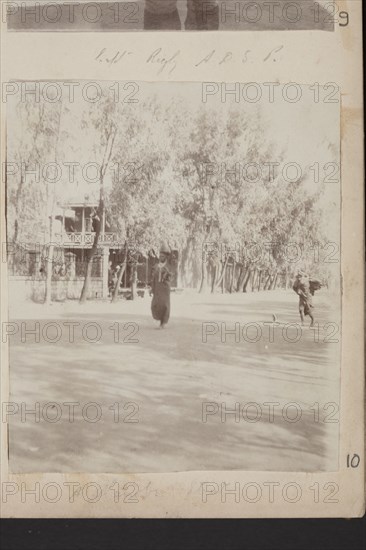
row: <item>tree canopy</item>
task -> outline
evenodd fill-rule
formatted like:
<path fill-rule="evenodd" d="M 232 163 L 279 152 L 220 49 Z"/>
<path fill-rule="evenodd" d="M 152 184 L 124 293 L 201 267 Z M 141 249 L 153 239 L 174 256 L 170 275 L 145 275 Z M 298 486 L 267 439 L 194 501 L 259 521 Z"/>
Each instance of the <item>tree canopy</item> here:
<path fill-rule="evenodd" d="M 95 103 L 84 103 L 82 107 L 58 102 L 50 104 L 28 100 L 15 106 L 13 114 L 17 123 L 8 127 L 8 162 L 30 167 L 37 163 L 41 166 L 40 177 L 25 176 L 21 170 L 7 176 L 8 222 L 8 240 L 29 240 L 43 232 L 47 241 L 47 217 L 50 211 L 50 195 L 55 202 L 67 201 L 70 194 L 100 195 L 101 188 L 111 227 L 121 244 L 130 239 L 143 254 L 156 249 L 163 240 L 180 251 L 183 284 L 197 286 L 202 277 L 202 260 L 205 243 L 231 246 L 239 244 L 240 252 L 235 261 L 243 266 L 254 265 L 260 271 L 293 273 L 299 266 L 283 254 L 283 249 L 290 242 L 303 246 L 314 242 L 325 244 L 329 239 L 323 217 L 326 210 L 328 216 L 337 211 L 338 201 L 329 207 L 327 186 L 321 178 L 317 185 L 309 183 L 312 175 L 310 164 L 303 166 L 299 178 L 286 178 L 280 168 L 271 173 L 269 163 L 276 161 L 276 168 L 288 161 L 285 141 L 279 141 L 258 106 L 246 109 L 239 105 L 224 109 L 219 106 L 191 105 L 181 97 L 171 97 L 163 101 L 155 94 L 150 94 L 137 104 L 117 103 L 108 95 Z M 42 166 L 52 161 L 61 164 L 62 177 L 53 185 L 42 176 Z M 328 137 L 319 145 L 321 158 L 333 163 L 338 160 L 335 146 Z M 99 168 L 94 181 L 85 181 L 82 168 L 90 162 Z M 255 246 L 262 248 L 262 255 L 254 261 L 253 255 L 245 254 Z M 70 163 L 78 163 L 70 182 Z M 306 267 L 312 267 L 309 254 L 304 262 Z M 215 262 L 223 263 L 223 258 L 218 254 Z"/>

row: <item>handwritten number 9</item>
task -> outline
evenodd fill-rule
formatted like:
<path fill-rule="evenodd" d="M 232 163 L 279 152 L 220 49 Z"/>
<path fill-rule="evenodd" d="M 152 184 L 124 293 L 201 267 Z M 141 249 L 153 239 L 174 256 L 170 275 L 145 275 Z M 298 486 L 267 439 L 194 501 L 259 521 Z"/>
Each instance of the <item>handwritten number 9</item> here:
<path fill-rule="evenodd" d="M 344 11 L 340 11 L 339 14 L 340 19 L 347 21 L 344 23 L 339 22 L 339 26 L 343 27 L 348 25 L 349 21 L 349 16 L 348 12 Z"/>

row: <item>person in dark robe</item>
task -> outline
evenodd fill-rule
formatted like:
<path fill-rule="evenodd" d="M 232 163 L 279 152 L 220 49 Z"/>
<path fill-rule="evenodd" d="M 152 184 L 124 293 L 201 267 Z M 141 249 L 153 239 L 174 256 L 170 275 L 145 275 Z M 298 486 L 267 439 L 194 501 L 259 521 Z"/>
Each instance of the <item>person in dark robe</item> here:
<path fill-rule="evenodd" d="M 186 7 L 186 19 L 183 23 L 184 30 L 217 30 L 219 27 L 219 8 L 217 0 L 145 0 L 144 17 L 144 30 L 181 30 L 182 25 L 179 11 L 185 11 L 181 8 Z M 181 6 L 177 6 L 180 2 Z"/>
<path fill-rule="evenodd" d="M 151 294 L 153 295 L 151 306 L 152 315 L 154 319 L 160 321 L 160 328 L 164 329 L 168 322 L 170 315 L 170 290 L 172 275 L 169 264 L 169 260 L 171 251 L 167 245 L 163 245 L 160 251 L 158 263 L 153 267 L 152 274 Z"/>
<path fill-rule="evenodd" d="M 187 0 L 187 15 L 185 23 L 185 30 L 219 30 L 219 8 L 217 0 Z"/>
<path fill-rule="evenodd" d="M 108 272 L 108 296 L 112 296 L 113 291 L 114 287 L 114 269 L 111 261 L 109 261 Z"/>
<path fill-rule="evenodd" d="M 144 19 L 144 30 L 181 30 L 181 23 L 177 7 L 177 0 L 145 0 Z"/>
<path fill-rule="evenodd" d="M 312 298 L 313 294 L 310 283 L 309 276 L 305 273 L 303 271 L 299 271 L 294 282 L 293 289 L 299 297 L 299 310 L 302 326 L 304 323 L 304 316 L 309 316 L 311 320 L 310 327 L 314 326 L 313 305 Z"/>

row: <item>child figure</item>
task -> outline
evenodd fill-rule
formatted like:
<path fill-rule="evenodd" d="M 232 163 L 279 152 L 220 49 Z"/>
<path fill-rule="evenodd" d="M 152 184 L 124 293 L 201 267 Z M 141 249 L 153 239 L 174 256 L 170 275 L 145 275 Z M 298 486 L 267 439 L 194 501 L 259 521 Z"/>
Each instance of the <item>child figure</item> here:
<path fill-rule="evenodd" d="M 295 282 L 293 286 L 293 290 L 298 294 L 299 298 L 299 310 L 302 326 L 304 323 L 304 316 L 308 315 L 311 320 L 310 327 L 314 326 L 313 307 L 312 298 L 313 292 L 311 292 L 310 280 L 307 274 L 302 271 L 298 271 Z"/>

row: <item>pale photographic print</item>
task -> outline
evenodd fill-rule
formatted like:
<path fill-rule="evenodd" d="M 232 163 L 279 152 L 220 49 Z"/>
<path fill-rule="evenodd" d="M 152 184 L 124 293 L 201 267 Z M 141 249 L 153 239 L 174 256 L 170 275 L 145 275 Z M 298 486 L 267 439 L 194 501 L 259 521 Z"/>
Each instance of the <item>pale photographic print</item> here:
<path fill-rule="evenodd" d="M 28 0 L 20 2 L 4 2 L 2 17 L 7 21 L 9 31 L 87 31 L 91 32 L 152 31 L 231 31 L 311 30 L 334 31 L 334 23 L 344 26 L 348 25 L 348 13 L 342 9 L 332 0 L 297 0 L 293 2 L 286 0 L 258 0 L 254 2 L 246 0 L 126 0 L 111 2 L 104 0 L 97 2 L 90 2 L 86 0 L 70 1 L 55 0 L 54 2 Z"/>
<path fill-rule="evenodd" d="M 2 30 L 1 175 L 1 516 L 7 518 L 352 518 L 364 515 L 364 326 L 363 121 L 361 77 L 361 5 L 359 1 L 289 1 L 159 0 L 102 2 L 28 0 L 1 3 Z"/>
<path fill-rule="evenodd" d="M 6 160 L 6 256 L 9 320 L 2 333 L 9 350 L 10 396 L 5 415 L 9 426 L 9 468 L 12 473 L 52 472 L 141 473 L 231 470 L 301 472 L 337 471 L 339 459 L 341 309 L 340 200 L 340 98 L 338 89 L 330 86 L 158 82 L 19 81 L 8 84 Z"/>

